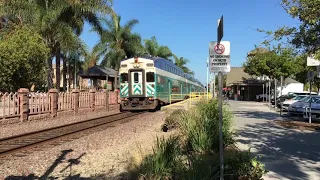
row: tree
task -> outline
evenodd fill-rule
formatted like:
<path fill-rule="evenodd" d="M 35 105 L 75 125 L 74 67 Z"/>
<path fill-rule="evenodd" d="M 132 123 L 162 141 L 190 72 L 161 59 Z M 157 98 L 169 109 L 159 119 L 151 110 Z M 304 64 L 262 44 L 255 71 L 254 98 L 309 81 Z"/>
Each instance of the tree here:
<path fill-rule="evenodd" d="M 283 48 L 279 46 L 279 47 L 273 49 L 266 52 L 258 52 L 253 55 L 247 57 L 247 61 L 243 64 L 244 70 L 244 71 L 250 75 L 261 76 L 265 75 L 272 79 L 278 79 L 282 76 L 285 78 L 292 76 L 295 72 L 296 68 L 295 61 L 294 62 L 295 58 L 296 55 L 292 49 Z"/>
<path fill-rule="evenodd" d="M 35 33 L 34 29 L 27 26 L 15 26 L 11 31 L 5 34 L 2 34 L 0 44 L 0 91 L 17 91 L 20 87 L 31 88 L 32 85 L 41 86 L 45 84 L 45 73 L 46 61 L 49 56 L 50 50 L 42 40 L 42 38 L 39 34 Z"/>
<path fill-rule="evenodd" d="M 155 36 L 154 36 L 149 40 L 150 39 L 144 40 L 146 45 L 144 45 L 146 53 L 147 53 L 155 57 L 157 56 L 160 57 L 167 59 L 174 55 L 173 54 L 169 48 L 168 46 L 160 46 L 157 41 Z"/>
<path fill-rule="evenodd" d="M 215 80 L 215 88 L 218 89 L 219 85 L 218 73 L 217 75 L 216 73 Z M 226 87 L 227 75 L 224 75 L 223 78 L 223 87 Z"/>
<path fill-rule="evenodd" d="M 320 59 L 320 51 L 319 53 L 320 47 L 320 20 L 319 16 L 320 0 L 282 0 L 281 4 L 284 9 L 291 17 L 300 21 L 300 25 L 297 27 L 290 27 L 284 26 L 274 31 L 269 31 L 258 29 L 258 31 L 267 33 L 270 38 L 264 41 L 264 44 L 270 44 L 270 42 L 275 41 L 281 40 L 284 38 L 291 44 L 296 48 L 300 49 L 304 53 L 311 54 L 315 54 L 317 59 Z"/>
<path fill-rule="evenodd" d="M 111 19 L 103 18 L 100 20 L 106 27 L 102 29 L 100 36 L 100 40 L 96 46 L 93 49 L 92 53 L 96 55 L 98 59 L 102 56 L 101 65 L 106 66 L 117 70 L 119 69 L 121 60 L 123 60 L 126 56 L 130 58 L 138 54 L 141 49 L 141 39 L 139 33 L 133 33 L 132 30 L 139 22 L 138 20 L 134 19 L 130 20 L 122 26 L 121 23 L 121 16 L 112 12 Z M 95 28 L 92 30 L 97 31 Z"/>
<path fill-rule="evenodd" d="M 61 51 L 72 51 L 79 48 L 82 44 L 79 37 L 84 25 L 84 21 L 88 21 L 92 25 L 96 26 L 96 29 L 100 29 L 97 16 L 100 14 L 107 14 L 111 12 L 109 0 L 95 0 L 79 1 L 57 0 L 53 1 L 43 0 L 31 0 L 27 1 L 23 0 L 10 0 L 6 1 L 3 1 L 0 7 L 0 17 L 3 17 L 9 21 L 20 24 L 29 24 L 37 28 L 35 30 L 41 34 L 44 41 L 50 49 L 51 52 L 47 62 L 48 72 L 48 87 L 52 88 L 52 61 L 53 57 L 56 57 L 57 67 L 57 87 L 60 87 L 60 67 Z"/>
<path fill-rule="evenodd" d="M 69 78 L 67 79 L 65 87 L 67 87 L 67 82 L 68 80 L 68 87 L 69 89 L 73 81 L 74 84 L 75 78 L 76 77 L 78 77 L 77 75 L 79 71 L 84 70 L 85 65 L 85 61 L 81 61 L 82 55 L 83 57 L 82 51 L 80 51 L 78 52 L 67 53 L 63 54 L 64 63 L 65 61 L 66 63 L 66 65 L 64 69 L 63 70 L 65 71 Z M 77 78 L 77 85 L 79 85 L 79 79 Z"/>
<path fill-rule="evenodd" d="M 194 75 L 194 72 L 192 71 L 187 67 L 186 68 L 186 64 L 190 61 L 188 59 L 181 57 L 180 58 L 177 56 L 173 54 L 174 61 L 175 65 L 181 68 L 184 72 L 184 73 L 188 73 L 189 74 Z"/>

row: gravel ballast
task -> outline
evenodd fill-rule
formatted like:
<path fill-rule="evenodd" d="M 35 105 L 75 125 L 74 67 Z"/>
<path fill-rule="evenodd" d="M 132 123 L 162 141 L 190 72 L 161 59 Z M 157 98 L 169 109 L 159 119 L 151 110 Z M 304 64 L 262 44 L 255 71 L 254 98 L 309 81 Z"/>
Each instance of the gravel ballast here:
<path fill-rule="evenodd" d="M 168 133 L 161 132 L 161 127 L 167 114 L 161 111 L 139 115 L 136 119 L 130 121 L 122 124 L 118 124 L 103 131 L 98 132 L 64 144 L 56 146 L 52 148 L 30 154 L 28 156 L 17 159 L 6 161 L 0 165 L 0 179 L 4 179 L 10 175 L 17 176 L 25 175 L 30 177 L 34 176 L 50 179 L 49 177 L 53 177 L 57 179 L 63 179 L 71 175 L 75 179 L 94 176 L 100 179 L 118 179 L 114 178 L 125 171 L 131 159 L 141 148 L 145 152 L 150 152 L 157 138 L 163 136 L 167 137 L 174 132 Z M 51 174 L 48 176 L 43 176 L 47 174 Z M 70 168 L 70 162 L 72 165 Z"/>

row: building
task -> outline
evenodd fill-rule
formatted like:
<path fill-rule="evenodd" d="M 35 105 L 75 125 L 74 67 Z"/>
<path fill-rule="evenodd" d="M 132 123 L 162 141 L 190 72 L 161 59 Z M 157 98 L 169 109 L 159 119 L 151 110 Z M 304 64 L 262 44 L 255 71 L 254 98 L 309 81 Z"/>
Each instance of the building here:
<path fill-rule="evenodd" d="M 242 67 L 231 67 L 230 71 L 227 75 L 226 82 L 226 86 L 230 88 L 232 97 L 231 98 L 238 100 L 244 100 L 251 101 L 256 99 L 256 94 L 262 94 L 263 92 L 263 84 L 266 82 L 260 78 L 254 76 L 250 76 L 250 75 L 244 72 L 244 68 Z"/>
<path fill-rule="evenodd" d="M 255 101 L 256 99 L 256 95 L 265 93 L 269 91 L 268 86 L 267 88 L 266 83 L 270 81 L 268 77 L 263 77 L 251 76 L 248 74 L 244 72 L 244 68 L 242 67 L 232 67 L 230 71 L 227 75 L 226 84 L 226 86 L 230 88 L 232 97 L 231 98 L 238 100 Z M 290 91 L 291 92 L 295 90 L 298 91 L 303 91 L 303 84 L 291 78 L 287 78 L 283 80 L 283 84 L 282 85 L 283 91 L 281 94 L 286 94 Z M 281 87 L 280 81 L 277 81 L 277 94 L 280 95 L 280 92 Z M 271 90 L 272 92 L 275 86 L 274 81 L 271 81 Z M 288 88 L 291 87 L 300 87 L 301 85 L 301 88 L 296 89 Z"/>
<path fill-rule="evenodd" d="M 98 88 L 103 88 L 111 90 L 114 90 L 116 81 L 117 80 L 117 84 L 119 84 L 119 77 L 118 72 L 114 70 L 115 69 L 101 67 L 96 65 L 97 66 L 95 66 L 88 68 L 88 70 L 79 72 L 80 81 L 81 89 Z M 117 78 L 116 80 L 115 78 L 116 76 Z"/>
<path fill-rule="evenodd" d="M 115 84 L 115 77 L 114 79 L 116 73 L 118 72 L 113 69 L 109 68 L 105 68 L 98 66 L 94 66 L 85 71 L 80 70 L 76 77 L 77 79 L 77 88 L 83 89 L 98 88 L 103 88 L 111 90 L 114 90 Z M 74 86 L 74 74 L 72 74 L 68 83 L 67 84 L 68 88 L 72 89 L 76 88 Z M 62 70 L 63 72 L 63 66 L 61 62 L 60 68 L 61 72 L 60 77 L 60 88 L 62 91 L 63 85 L 63 75 Z M 57 80 L 56 79 L 56 64 L 53 64 L 52 67 L 53 71 L 53 75 L 52 80 L 53 78 L 53 84 L 56 84 Z M 67 74 L 67 81 L 68 79 L 69 78 Z M 118 79 L 119 81 L 119 77 L 118 75 Z"/>

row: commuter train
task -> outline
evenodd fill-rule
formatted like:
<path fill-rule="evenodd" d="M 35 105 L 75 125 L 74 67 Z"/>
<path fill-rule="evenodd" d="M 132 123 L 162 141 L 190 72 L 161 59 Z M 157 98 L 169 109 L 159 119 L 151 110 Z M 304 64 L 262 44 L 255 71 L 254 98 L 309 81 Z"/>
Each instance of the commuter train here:
<path fill-rule="evenodd" d="M 155 110 L 160 109 L 161 105 L 165 105 L 171 101 L 172 94 L 183 96 L 183 98 L 188 98 L 187 94 L 191 92 L 204 92 L 205 90 L 202 84 L 191 75 L 183 72 L 183 70 L 170 61 L 166 59 L 158 57 L 152 57 L 138 57 L 126 59 L 121 61 L 119 70 L 120 78 L 120 97 L 121 101 L 120 106 L 120 111 L 143 110 Z"/>

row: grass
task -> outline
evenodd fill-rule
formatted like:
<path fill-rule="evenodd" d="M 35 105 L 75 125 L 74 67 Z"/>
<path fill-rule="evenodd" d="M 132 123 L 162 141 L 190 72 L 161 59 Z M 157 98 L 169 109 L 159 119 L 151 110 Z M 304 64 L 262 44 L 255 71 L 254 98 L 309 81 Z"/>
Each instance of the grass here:
<path fill-rule="evenodd" d="M 220 174 L 219 157 L 219 125 L 218 100 L 211 100 L 209 101 L 201 101 L 193 108 L 188 111 L 181 110 L 175 111 L 165 120 L 165 124 L 161 127 L 166 127 L 170 130 L 175 128 L 179 130 L 179 134 L 173 135 L 166 139 L 162 138 L 157 138 L 156 144 L 151 154 L 146 155 L 131 169 L 132 179 L 164 180 L 173 179 L 191 180 L 195 179 L 200 180 L 205 180 L 218 179 Z M 223 132 L 225 164 L 225 179 L 260 179 L 266 172 L 262 164 L 249 151 L 245 152 L 239 151 L 234 145 L 234 137 L 235 133 L 232 130 L 232 115 L 225 107 L 223 110 Z"/>

